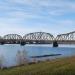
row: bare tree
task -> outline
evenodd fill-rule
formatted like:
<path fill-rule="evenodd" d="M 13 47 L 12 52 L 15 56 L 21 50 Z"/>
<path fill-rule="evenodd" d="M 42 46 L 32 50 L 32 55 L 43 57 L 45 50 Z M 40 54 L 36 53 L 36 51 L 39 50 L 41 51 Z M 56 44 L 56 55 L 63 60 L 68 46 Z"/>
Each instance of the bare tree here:
<path fill-rule="evenodd" d="M 27 64 L 28 60 L 27 59 L 27 53 L 24 49 L 23 51 L 18 51 L 16 55 L 17 64 L 20 65 Z"/>
<path fill-rule="evenodd" d="M 0 55 L 0 68 L 3 69 L 4 65 L 4 56 L 2 55 Z"/>

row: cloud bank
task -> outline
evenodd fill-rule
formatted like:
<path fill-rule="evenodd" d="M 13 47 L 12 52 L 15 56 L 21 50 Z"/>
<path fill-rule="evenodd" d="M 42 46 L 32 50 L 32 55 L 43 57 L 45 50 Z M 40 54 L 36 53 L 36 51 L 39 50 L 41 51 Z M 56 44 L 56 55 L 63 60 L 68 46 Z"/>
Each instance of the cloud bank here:
<path fill-rule="evenodd" d="M 15 33 L 23 35 L 27 33 L 32 32 L 42 31 L 51 33 L 55 35 L 55 34 L 64 33 L 68 32 L 73 31 L 75 30 L 75 21 L 74 23 L 75 19 L 75 1 L 73 0 L 0 0 L 0 35 L 4 35 L 10 33 Z"/>

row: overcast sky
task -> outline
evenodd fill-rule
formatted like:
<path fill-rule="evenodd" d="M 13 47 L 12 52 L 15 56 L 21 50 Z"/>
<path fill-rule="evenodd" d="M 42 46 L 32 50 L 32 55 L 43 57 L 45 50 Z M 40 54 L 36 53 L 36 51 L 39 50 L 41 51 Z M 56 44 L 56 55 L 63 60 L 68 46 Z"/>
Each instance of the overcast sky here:
<path fill-rule="evenodd" d="M 0 0 L 0 35 L 6 35 L 4 34 L 14 33 L 18 34 L 23 35 L 27 33 L 34 32 L 38 32 L 40 31 L 44 32 L 48 32 L 55 35 L 57 34 L 66 33 L 68 32 L 75 31 L 75 0 Z"/>

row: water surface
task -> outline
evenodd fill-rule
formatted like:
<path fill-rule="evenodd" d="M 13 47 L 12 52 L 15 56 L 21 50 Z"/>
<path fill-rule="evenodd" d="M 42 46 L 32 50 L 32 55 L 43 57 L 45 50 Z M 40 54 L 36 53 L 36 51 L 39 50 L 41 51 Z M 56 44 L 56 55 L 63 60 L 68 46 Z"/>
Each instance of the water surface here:
<path fill-rule="evenodd" d="M 62 55 L 56 56 L 52 56 L 40 58 L 35 58 L 38 60 L 42 60 L 53 59 L 63 57 L 67 57 L 75 55 L 75 45 L 59 45 L 59 47 L 55 48 L 52 47 L 52 45 L 28 45 L 22 46 L 14 44 L 9 45 L 7 44 L 5 45 L 0 45 L 0 56 L 3 56 L 4 62 L 4 66 L 11 66 L 16 65 L 16 55 L 18 50 L 23 51 L 21 50 L 25 50 L 27 53 L 27 58 L 31 61 L 34 59 L 29 57 L 34 56 L 46 55 L 53 54 L 60 54 Z"/>

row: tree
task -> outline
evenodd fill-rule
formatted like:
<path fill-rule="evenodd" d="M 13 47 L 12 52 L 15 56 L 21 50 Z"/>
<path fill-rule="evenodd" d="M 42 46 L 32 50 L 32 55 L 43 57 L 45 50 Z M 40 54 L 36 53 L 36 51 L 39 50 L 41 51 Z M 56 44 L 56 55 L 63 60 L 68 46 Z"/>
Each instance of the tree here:
<path fill-rule="evenodd" d="M 27 53 L 24 49 L 23 51 L 18 51 L 16 55 L 17 64 L 19 65 L 23 65 L 28 63 L 27 57 Z"/>
<path fill-rule="evenodd" d="M 4 65 L 4 56 L 2 55 L 0 55 L 0 68 L 3 69 Z"/>

